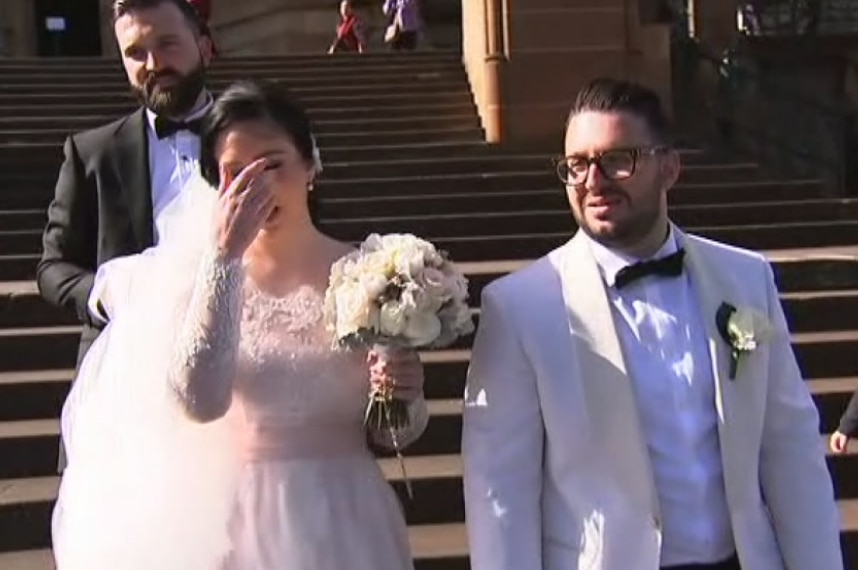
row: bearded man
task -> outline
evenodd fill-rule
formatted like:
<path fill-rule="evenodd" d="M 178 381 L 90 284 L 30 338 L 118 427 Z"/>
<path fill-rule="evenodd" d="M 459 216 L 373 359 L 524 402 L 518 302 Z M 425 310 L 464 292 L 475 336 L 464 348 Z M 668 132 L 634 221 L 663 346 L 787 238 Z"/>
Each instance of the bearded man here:
<path fill-rule="evenodd" d="M 169 229 L 168 207 L 198 171 L 199 139 L 197 134 L 200 120 L 213 100 L 205 85 L 206 70 L 211 60 L 212 46 L 193 7 L 184 0 L 115 0 L 112 9 L 115 35 L 129 84 L 142 107 L 112 123 L 68 137 L 43 237 L 43 253 L 36 272 L 40 294 L 49 302 L 75 311 L 83 327 L 78 356 L 79 363 L 107 321 L 92 290 L 97 268 L 112 258 L 137 253 L 157 243 Z"/>

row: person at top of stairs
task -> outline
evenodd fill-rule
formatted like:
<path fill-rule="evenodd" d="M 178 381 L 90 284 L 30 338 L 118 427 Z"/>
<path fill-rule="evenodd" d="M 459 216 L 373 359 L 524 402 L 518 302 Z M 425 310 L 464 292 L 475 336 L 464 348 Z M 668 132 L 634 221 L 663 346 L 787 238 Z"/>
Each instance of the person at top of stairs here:
<path fill-rule="evenodd" d="M 198 170 L 199 148 L 198 123 L 214 99 L 205 86 L 206 71 L 211 58 L 211 42 L 202 32 L 196 12 L 185 0 L 114 0 L 113 7 L 114 31 L 130 86 L 142 105 L 138 110 L 104 126 L 69 136 L 64 143 L 64 155 L 43 235 L 43 252 L 37 267 L 37 285 L 42 296 L 50 302 L 75 311 L 83 327 L 78 357 L 78 364 L 105 324 L 107 318 L 99 308 L 98 295 L 91 295 L 97 269 L 108 260 L 141 251 L 154 244 L 170 230 L 162 214 Z M 64 461 L 60 449 L 60 469 Z"/>
<path fill-rule="evenodd" d="M 680 163 L 659 98 L 648 87 L 602 78 L 582 88 L 568 117 L 564 156 L 556 163 L 579 231 L 570 241 L 527 267 L 492 283 L 483 290 L 479 330 L 474 342 L 465 395 L 463 427 L 464 488 L 472 570 L 659 570 L 841 570 L 840 519 L 818 429 L 818 412 L 798 368 L 771 267 L 762 255 L 684 233 L 668 219 L 667 195 L 680 176 Z"/>
<path fill-rule="evenodd" d="M 422 20 L 420 10 L 419 0 L 385 0 L 383 7 L 383 13 L 391 20 L 385 31 L 385 41 L 393 51 L 413 51 L 417 48 L 419 34 L 422 28 Z"/>
<path fill-rule="evenodd" d="M 366 43 L 362 20 L 358 14 L 354 10 L 351 0 L 343 0 L 340 4 L 340 12 L 341 20 L 336 29 L 336 35 L 328 51 L 329 54 L 340 52 L 350 52 L 363 53 L 366 47 Z"/>

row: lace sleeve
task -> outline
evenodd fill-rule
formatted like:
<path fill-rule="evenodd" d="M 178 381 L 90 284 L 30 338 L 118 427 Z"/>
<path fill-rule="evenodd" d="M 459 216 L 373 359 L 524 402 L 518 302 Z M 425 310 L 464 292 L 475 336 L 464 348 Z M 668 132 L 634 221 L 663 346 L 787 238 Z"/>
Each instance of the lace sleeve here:
<path fill-rule="evenodd" d="M 201 260 L 194 288 L 179 331 L 174 354 L 168 375 L 170 384 L 189 417 L 200 422 L 212 421 L 224 416 L 231 403 L 233 382 L 236 371 L 243 295 L 244 272 L 240 260 L 228 261 L 212 250 L 206 253 Z"/>
<path fill-rule="evenodd" d="M 415 442 L 422 434 L 425 430 L 428 424 L 429 416 L 426 400 L 422 396 L 409 403 L 408 407 L 409 419 L 409 424 L 405 427 L 394 432 L 401 450 Z M 389 430 L 385 429 L 380 430 L 376 429 L 370 429 L 369 435 L 373 443 L 382 447 L 389 449 L 393 449 L 393 442 Z"/>

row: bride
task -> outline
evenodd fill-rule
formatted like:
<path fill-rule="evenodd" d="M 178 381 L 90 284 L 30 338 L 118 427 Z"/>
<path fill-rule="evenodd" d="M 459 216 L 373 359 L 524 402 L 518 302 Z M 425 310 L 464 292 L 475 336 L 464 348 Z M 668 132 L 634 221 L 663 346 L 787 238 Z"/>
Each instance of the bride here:
<path fill-rule="evenodd" d="M 397 397 L 409 401 L 410 426 L 397 435 L 401 445 L 415 441 L 429 420 L 422 393 L 423 369 L 415 353 L 403 351 L 354 352 L 335 349 L 323 321 L 324 294 L 331 264 L 352 248 L 323 235 L 313 224 L 308 199 L 319 163 L 307 115 L 275 86 L 246 82 L 230 86 L 209 110 L 201 138 L 201 180 L 187 188 L 171 206 L 174 232 L 142 254 L 114 260 L 100 269 L 94 292 L 112 319 L 86 358 L 63 410 L 62 425 L 68 460 L 53 518 L 53 543 L 58 570 L 344 570 L 404 570 L 413 568 L 402 511 L 369 449 L 367 441 L 390 446 L 387 434 L 364 429 L 363 414 L 372 382 L 393 382 Z"/>

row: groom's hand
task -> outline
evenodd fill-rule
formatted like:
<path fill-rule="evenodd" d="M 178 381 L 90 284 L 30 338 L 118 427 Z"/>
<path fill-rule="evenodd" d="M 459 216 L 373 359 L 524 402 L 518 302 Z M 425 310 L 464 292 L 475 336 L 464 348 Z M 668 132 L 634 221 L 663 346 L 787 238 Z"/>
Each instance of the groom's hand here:
<path fill-rule="evenodd" d="M 265 222 L 275 207 L 274 190 L 270 174 L 265 172 L 267 161 L 264 157 L 248 164 L 234 179 L 221 165 L 220 170 L 219 205 L 216 225 L 217 231 L 216 235 L 218 249 L 228 259 L 240 259 L 248 247 L 254 240 Z"/>

